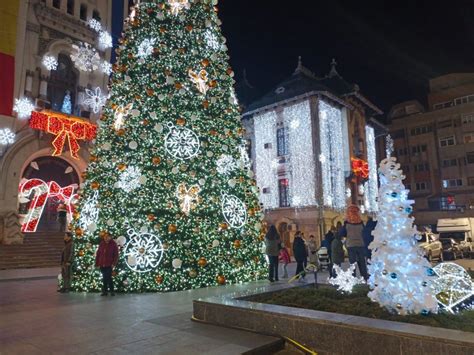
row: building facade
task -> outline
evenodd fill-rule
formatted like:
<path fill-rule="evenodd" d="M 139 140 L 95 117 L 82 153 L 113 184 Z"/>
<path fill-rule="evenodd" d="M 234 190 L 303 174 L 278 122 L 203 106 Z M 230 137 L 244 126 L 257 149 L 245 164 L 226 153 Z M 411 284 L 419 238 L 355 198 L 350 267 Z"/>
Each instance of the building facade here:
<path fill-rule="evenodd" d="M 451 74 L 438 77 L 429 81 L 428 105 L 427 109 L 419 101 L 407 101 L 394 106 L 389 113 L 390 124 L 389 129 L 394 141 L 395 155 L 398 159 L 407 177 L 405 183 L 411 192 L 411 197 L 415 200 L 414 213 L 417 225 L 436 225 L 438 218 L 474 217 L 474 74 Z"/>
<path fill-rule="evenodd" d="M 292 76 L 278 85 L 270 92 L 246 108 L 242 119 L 247 132 L 248 146 L 260 195 L 261 204 L 265 211 L 267 223 L 275 225 L 280 232 L 286 245 L 290 246 L 296 230 L 302 230 L 306 237 L 313 234 L 320 242 L 329 228 L 335 228 L 343 223 L 346 205 L 357 204 L 368 213 L 375 213 L 377 209 L 376 199 L 378 192 L 376 145 L 376 138 L 385 132 L 385 128 L 373 118 L 382 111 L 361 94 L 357 85 L 350 85 L 336 72 L 336 64 L 333 60 L 330 74 L 320 79 L 304 66 L 300 60 L 297 68 Z"/>
<path fill-rule="evenodd" d="M 112 10 L 112 0 L 37 0 L 23 1 L 11 0 L 0 6 L 2 16 L 7 32 L 0 47 L 0 59 L 9 65 L 9 71 L 3 74 L 4 82 L 10 84 L 3 88 L 0 106 L 0 244 L 21 243 L 23 239 L 22 226 L 26 219 L 38 214 L 38 225 L 33 229 L 45 231 L 57 228 L 56 208 L 59 203 L 70 201 L 82 180 L 82 174 L 86 168 L 89 157 L 88 150 L 93 141 L 86 139 L 76 131 L 78 127 L 94 127 L 100 114 L 86 93 L 97 93 L 99 89 L 105 102 L 110 69 L 111 48 L 102 48 L 101 35 L 105 35 L 105 41 L 110 41 Z M 27 111 L 32 111 L 31 116 L 41 113 L 39 118 L 47 120 L 43 130 L 32 129 L 30 114 L 23 116 L 16 100 L 33 105 Z M 28 194 L 19 197 L 19 186 L 25 180 L 43 181 L 28 190 Z M 41 192 L 49 194 L 46 201 L 37 202 Z M 73 193 L 60 190 L 67 186 L 75 188 Z M 52 127 L 53 118 L 60 127 L 55 132 Z M 84 48 L 91 48 L 92 57 L 88 58 Z M 95 18 L 95 28 L 88 23 Z M 40 190 L 47 185 L 50 192 Z M 92 65 L 94 68 L 80 68 L 84 66 Z M 43 206 L 32 210 L 42 202 Z M 86 63 L 89 58 L 93 63 Z"/>

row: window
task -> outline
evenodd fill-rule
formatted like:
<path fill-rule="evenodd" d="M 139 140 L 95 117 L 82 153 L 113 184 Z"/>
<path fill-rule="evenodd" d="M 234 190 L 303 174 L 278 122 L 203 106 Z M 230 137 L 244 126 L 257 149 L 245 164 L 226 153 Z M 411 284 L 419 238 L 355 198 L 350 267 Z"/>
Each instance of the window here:
<path fill-rule="evenodd" d="M 97 10 L 93 10 L 92 17 L 93 18 L 100 22 L 101 20 L 99 12 Z"/>
<path fill-rule="evenodd" d="M 59 0 L 53 0 L 53 3 L 52 4 L 54 8 L 60 9 L 61 5 L 61 1 Z"/>
<path fill-rule="evenodd" d="M 401 148 L 397 150 L 397 155 L 400 156 L 407 155 L 408 153 L 408 149 L 406 148 Z"/>
<path fill-rule="evenodd" d="M 456 98 L 454 101 L 455 105 L 457 105 L 466 104 L 470 102 L 474 102 L 474 95 L 469 95 L 464 97 Z"/>
<path fill-rule="evenodd" d="M 465 144 L 472 143 L 474 143 L 474 132 L 472 132 L 464 134 L 463 139 Z"/>
<path fill-rule="evenodd" d="M 74 15 L 74 0 L 67 0 L 67 13 L 73 15 Z"/>
<path fill-rule="evenodd" d="M 415 172 L 429 171 L 429 164 L 427 163 L 423 163 L 419 164 L 415 164 Z"/>
<path fill-rule="evenodd" d="M 447 101 L 449 102 L 438 103 L 433 106 L 433 107 L 435 110 L 451 107 L 453 106 L 453 102 L 451 101 Z"/>
<path fill-rule="evenodd" d="M 450 167 L 459 165 L 457 163 L 457 159 L 445 159 L 444 161 L 443 159 L 442 166 L 445 167 Z"/>
<path fill-rule="evenodd" d="M 288 179 L 280 179 L 278 184 L 279 188 L 279 201 L 280 207 L 289 207 L 289 196 Z"/>
<path fill-rule="evenodd" d="M 86 21 L 87 19 L 87 5 L 83 4 L 81 4 L 80 7 L 80 19 Z"/>
<path fill-rule="evenodd" d="M 455 145 L 455 140 L 454 136 L 447 136 L 449 137 L 444 137 L 439 139 L 440 146 L 443 147 L 447 146 L 451 146 Z"/>
<path fill-rule="evenodd" d="M 445 210 L 456 209 L 456 207 L 455 200 L 453 196 L 449 196 L 445 197 L 441 197 L 440 200 L 440 208 L 441 210 Z"/>
<path fill-rule="evenodd" d="M 468 164 L 474 164 L 474 152 L 468 152 L 466 155 L 466 160 Z"/>
<path fill-rule="evenodd" d="M 425 145 L 419 145 L 412 147 L 412 153 L 416 155 L 421 153 L 422 152 L 426 152 L 427 148 L 427 146 Z"/>
<path fill-rule="evenodd" d="M 468 185 L 470 186 L 474 186 L 474 177 L 468 177 Z"/>
<path fill-rule="evenodd" d="M 463 185 L 462 180 L 463 179 L 448 179 L 446 180 L 442 180 L 442 184 L 443 188 L 447 188 L 458 187 Z"/>
<path fill-rule="evenodd" d="M 277 130 L 277 156 L 283 156 L 288 154 L 288 133 L 287 128 L 280 128 L 278 129 Z"/>
<path fill-rule="evenodd" d="M 432 126 L 421 126 L 419 127 L 418 127 L 411 129 L 411 135 L 414 136 L 424 134 L 431 132 L 432 132 Z"/>
<path fill-rule="evenodd" d="M 462 117 L 462 123 L 465 124 L 474 123 L 474 113 L 470 113 L 472 114 L 463 114 Z"/>
<path fill-rule="evenodd" d="M 392 138 L 394 139 L 403 138 L 405 137 L 405 133 L 404 129 L 398 129 L 400 130 L 393 131 L 391 134 Z"/>
<path fill-rule="evenodd" d="M 427 182 L 417 182 L 416 185 L 416 191 L 424 191 L 428 190 L 429 186 L 429 183 Z"/>

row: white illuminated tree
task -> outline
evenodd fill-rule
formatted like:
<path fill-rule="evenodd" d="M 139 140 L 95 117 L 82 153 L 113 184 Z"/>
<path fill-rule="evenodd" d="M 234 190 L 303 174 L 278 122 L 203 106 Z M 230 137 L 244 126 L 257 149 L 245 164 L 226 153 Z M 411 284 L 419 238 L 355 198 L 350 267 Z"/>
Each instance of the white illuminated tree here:
<path fill-rule="evenodd" d="M 371 262 L 369 267 L 371 291 L 368 296 L 373 300 L 389 310 L 403 315 L 408 314 L 426 314 L 430 312 L 436 313 L 438 308 L 436 299 L 431 286 L 435 274 L 429 263 L 424 257 L 423 253 L 417 245 L 416 238 L 418 233 L 413 224 L 414 218 L 409 216 L 412 212 L 413 201 L 408 199 L 408 192 L 402 182 L 405 177 L 394 157 L 388 157 L 382 161 L 379 168 L 380 180 L 378 224 L 373 233 L 375 239 L 369 246 L 373 251 Z"/>

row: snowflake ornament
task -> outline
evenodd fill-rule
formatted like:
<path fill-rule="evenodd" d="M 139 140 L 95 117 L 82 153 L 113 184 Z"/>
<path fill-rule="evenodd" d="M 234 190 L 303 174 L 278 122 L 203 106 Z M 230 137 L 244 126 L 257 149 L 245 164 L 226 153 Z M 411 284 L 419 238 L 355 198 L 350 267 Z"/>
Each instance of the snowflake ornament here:
<path fill-rule="evenodd" d="M 195 85 L 200 92 L 205 96 L 209 88 L 208 84 L 208 73 L 204 70 L 202 70 L 198 73 L 194 72 L 193 70 L 189 70 L 188 74 L 191 80 Z"/>
<path fill-rule="evenodd" d="M 340 267 L 334 264 L 333 269 L 336 275 L 336 278 L 329 278 L 328 281 L 330 284 L 335 285 L 340 292 L 352 293 L 353 287 L 358 284 L 361 284 L 365 282 L 362 277 L 354 277 L 353 275 L 355 271 L 356 263 L 350 265 L 350 267 L 345 271 Z"/>
<path fill-rule="evenodd" d="M 5 145 L 12 144 L 14 143 L 15 135 L 9 128 L 3 128 L 5 129 L 0 129 L 0 145 Z"/>
<path fill-rule="evenodd" d="M 208 47 L 213 50 L 216 51 L 220 49 L 220 44 L 218 36 L 213 32 L 211 30 L 207 29 L 204 34 L 205 40 Z"/>
<path fill-rule="evenodd" d="M 93 48 L 90 44 L 81 42 L 78 44 L 80 45 L 72 44 L 73 52 L 70 56 L 71 59 L 79 70 L 87 72 L 91 72 L 97 70 L 100 65 L 100 57 L 98 53 L 95 48 Z"/>
<path fill-rule="evenodd" d="M 91 18 L 88 22 L 88 26 L 95 31 L 98 32 L 102 29 L 101 23 L 97 20 L 95 18 Z"/>
<path fill-rule="evenodd" d="M 82 208 L 80 213 L 79 224 L 80 228 L 85 231 L 87 230 L 98 221 L 99 213 L 99 208 L 96 206 L 98 205 L 99 191 L 95 190 L 93 195 L 87 199 Z"/>
<path fill-rule="evenodd" d="M 216 166 L 217 164 L 217 172 L 222 175 L 228 175 L 237 168 L 237 164 L 235 160 L 232 156 L 224 154 L 220 156 L 220 157 L 217 161 Z"/>
<path fill-rule="evenodd" d="M 161 261 L 165 250 L 161 241 L 158 236 L 148 233 L 143 233 L 139 234 L 133 229 L 129 229 L 127 233 L 128 233 L 130 239 L 124 249 L 124 254 L 127 266 L 133 271 L 141 273 L 149 272 L 157 268 Z"/>
<path fill-rule="evenodd" d="M 168 2 L 171 8 L 171 13 L 176 16 L 178 16 L 180 12 L 184 9 L 189 9 L 190 7 L 188 0 L 168 0 Z"/>
<path fill-rule="evenodd" d="M 103 61 L 101 64 L 101 70 L 104 74 L 108 75 L 112 74 L 112 65 L 107 61 Z"/>
<path fill-rule="evenodd" d="M 102 95 L 102 93 L 100 87 L 96 87 L 93 91 L 89 89 L 85 89 L 85 90 L 87 97 L 83 102 L 84 105 L 88 106 L 92 109 L 94 113 L 98 113 L 103 106 L 105 105 L 107 98 L 106 96 Z"/>
<path fill-rule="evenodd" d="M 149 56 L 153 53 L 154 43 L 155 45 L 156 39 L 154 38 L 147 38 L 149 39 L 145 39 L 139 44 L 137 52 L 137 56 L 140 58 L 145 58 Z"/>
<path fill-rule="evenodd" d="M 98 45 L 100 49 L 104 50 L 113 46 L 112 39 L 111 35 L 106 31 L 101 31 L 99 32 L 98 41 Z"/>
<path fill-rule="evenodd" d="M 170 131 L 165 138 L 165 151 L 172 156 L 177 159 L 186 160 L 190 159 L 194 157 L 199 154 L 200 148 L 200 142 L 198 137 L 195 132 L 190 129 L 183 127 L 175 126 L 169 122 L 168 127 Z"/>
<path fill-rule="evenodd" d="M 141 186 L 142 182 L 141 170 L 137 167 L 133 166 L 128 166 L 126 170 L 121 173 L 118 181 L 117 186 L 122 189 L 126 192 L 129 193 L 134 190 Z"/>
<path fill-rule="evenodd" d="M 58 62 L 56 58 L 53 56 L 49 55 L 45 55 L 42 60 L 42 64 L 50 71 L 52 70 L 56 70 L 58 66 Z"/>
<path fill-rule="evenodd" d="M 18 116 L 18 118 L 26 118 L 30 117 L 31 113 L 34 109 L 35 107 L 31 101 L 27 98 L 20 98 L 22 99 L 17 99 L 15 100 L 15 104 L 13 108 L 13 111 L 17 112 Z"/>
<path fill-rule="evenodd" d="M 232 228 L 239 229 L 245 225 L 247 221 L 247 209 L 245 204 L 237 197 L 233 195 L 228 195 L 224 193 L 222 196 L 222 201 L 221 206 L 223 215 L 226 221 Z"/>

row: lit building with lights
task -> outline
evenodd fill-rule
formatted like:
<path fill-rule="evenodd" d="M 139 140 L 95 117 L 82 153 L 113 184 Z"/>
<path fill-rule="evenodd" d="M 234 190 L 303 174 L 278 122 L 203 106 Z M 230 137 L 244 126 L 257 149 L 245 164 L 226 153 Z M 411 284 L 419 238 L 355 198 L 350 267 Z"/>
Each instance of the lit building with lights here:
<path fill-rule="evenodd" d="M 39 179 L 49 186 L 53 181 L 60 187 L 71 186 L 78 187 L 82 180 L 81 174 L 87 166 L 91 141 L 83 131 L 72 133 L 75 128 L 87 127 L 92 137 L 99 115 L 87 93 L 97 93 L 100 89 L 104 102 L 110 73 L 112 16 L 113 7 L 120 5 L 119 13 L 126 16 L 127 1 L 98 0 L 7 0 L 0 3 L 0 20 L 2 24 L 2 39 L 0 43 L 0 53 L 2 93 L 0 103 L 0 244 L 14 244 L 23 242 L 22 223 L 33 198 L 39 187 L 27 196 L 19 197 L 19 185 L 26 179 Z M 47 232 L 58 228 L 56 206 L 65 199 L 58 193 L 56 198 L 48 198 L 41 211 L 35 231 Z M 43 115 L 36 118 L 37 125 L 33 128 L 30 117 L 36 112 Z M 52 116 L 60 126 L 52 129 Z M 91 57 L 84 56 L 86 47 L 90 48 Z"/>
<path fill-rule="evenodd" d="M 365 213 L 375 213 L 377 209 L 376 199 L 378 192 L 376 138 L 385 134 L 386 128 L 373 118 L 382 114 L 381 110 L 362 95 L 357 85 L 348 84 L 336 71 L 336 62 L 332 62 L 330 73 L 321 79 L 301 64 L 301 58 L 297 68 L 292 76 L 278 85 L 262 98 L 246 107 L 243 118 L 246 129 L 249 149 L 260 193 L 261 205 L 265 210 L 267 223 L 275 225 L 280 232 L 286 245 L 290 248 L 294 232 L 301 229 L 306 238 L 313 233 L 319 241 L 331 227 L 337 228 L 344 220 L 345 208 L 350 204 L 358 204 Z"/>
<path fill-rule="evenodd" d="M 429 80 L 428 107 L 417 101 L 408 101 L 395 105 L 388 114 L 390 122 L 389 129 L 394 141 L 395 155 L 398 159 L 406 176 L 405 184 L 411 191 L 410 197 L 415 200 L 414 213 L 417 225 L 436 225 L 438 219 L 443 218 L 474 217 L 474 74 L 449 74 Z"/>

